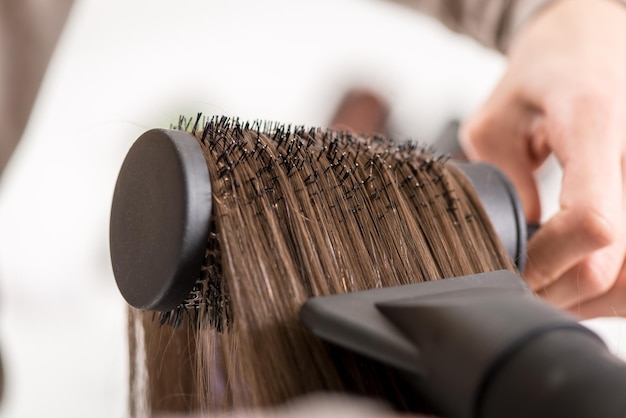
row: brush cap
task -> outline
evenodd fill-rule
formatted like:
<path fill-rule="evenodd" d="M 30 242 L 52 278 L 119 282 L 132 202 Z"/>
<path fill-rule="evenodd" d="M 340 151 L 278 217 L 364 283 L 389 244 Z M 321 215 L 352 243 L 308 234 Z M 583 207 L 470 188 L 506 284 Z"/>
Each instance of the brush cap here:
<path fill-rule="evenodd" d="M 113 197 L 110 224 L 110 248 L 113 271 L 120 292 L 131 306 L 142 310 L 165 311 L 174 309 L 186 299 L 199 275 L 205 256 L 211 210 L 211 184 L 205 159 L 198 141 L 189 133 L 173 130 L 154 129 L 146 132 L 138 138 L 129 151 L 120 170 Z"/>

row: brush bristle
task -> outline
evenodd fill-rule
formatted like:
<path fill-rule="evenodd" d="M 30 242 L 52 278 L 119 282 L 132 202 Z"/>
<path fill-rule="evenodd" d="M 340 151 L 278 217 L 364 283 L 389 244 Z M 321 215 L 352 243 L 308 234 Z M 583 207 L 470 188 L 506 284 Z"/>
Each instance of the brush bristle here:
<path fill-rule="evenodd" d="M 238 119 L 218 116 L 207 118 L 200 113 L 192 118 L 181 116 L 177 125 L 170 128 L 189 132 L 196 137 L 204 151 L 208 164 L 213 164 L 218 178 L 211 178 L 214 194 L 245 187 L 251 188 L 258 199 L 267 199 L 273 205 L 279 204 L 283 197 L 278 185 L 278 175 L 299 176 L 298 184 L 302 184 L 313 205 L 328 205 L 328 211 L 339 211 L 334 215 L 340 217 L 355 216 L 364 209 L 363 200 L 387 199 L 385 189 L 391 184 L 384 184 L 376 173 L 382 170 L 390 170 L 396 173 L 397 187 L 413 189 L 435 186 L 443 191 L 435 197 L 444 199 L 455 224 L 472 214 L 457 214 L 455 193 L 447 184 L 442 166 L 449 157 L 434 154 L 432 149 L 410 141 L 398 145 L 379 135 L 370 136 L 341 131 L 327 130 L 262 121 L 242 122 Z M 224 332 L 232 325 L 233 315 L 230 306 L 230 296 L 223 273 L 217 224 L 212 220 L 205 259 L 193 289 L 185 301 L 172 311 L 160 313 L 159 323 L 178 327 L 186 323 L 197 328 L 209 327 Z M 349 203 L 349 212 L 341 211 L 321 195 L 327 192 L 317 186 L 320 176 L 327 176 L 337 190 L 333 192 Z M 255 177 L 249 179 L 243 184 L 233 173 L 252 158 L 259 167 Z M 389 200 L 384 211 L 393 212 L 395 203 Z M 418 205 L 430 205 L 434 202 L 417 202 Z M 384 212 L 375 215 L 384 218 Z M 248 205 L 254 202 L 240 202 Z"/>

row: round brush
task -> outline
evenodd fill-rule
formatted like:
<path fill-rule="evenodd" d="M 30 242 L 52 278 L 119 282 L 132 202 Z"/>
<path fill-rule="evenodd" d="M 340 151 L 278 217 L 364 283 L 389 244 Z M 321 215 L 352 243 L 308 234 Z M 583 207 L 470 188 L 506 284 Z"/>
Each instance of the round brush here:
<path fill-rule="evenodd" d="M 115 189 L 112 205 L 110 225 L 110 251 L 114 274 L 121 294 L 131 306 L 144 310 L 167 312 L 182 308 L 192 292 L 206 259 L 211 213 L 211 182 L 201 144 L 206 134 L 206 128 L 201 140 L 184 130 L 168 129 L 152 129 L 140 136 L 131 148 L 122 165 Z M 519 199 L 512 185 L 500 171 L 486 164 L 458 163 L 458 167 L 466 174 L 478 193 L 485 209 L 508 253 L 521 271 L 524 265 L 526 242 L 526 227 Z"/>

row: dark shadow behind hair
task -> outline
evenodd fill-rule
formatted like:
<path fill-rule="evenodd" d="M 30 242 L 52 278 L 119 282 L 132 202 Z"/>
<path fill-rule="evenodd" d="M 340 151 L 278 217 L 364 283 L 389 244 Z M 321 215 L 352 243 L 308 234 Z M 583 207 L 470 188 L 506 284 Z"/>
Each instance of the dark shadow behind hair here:
<path fill-rule="evenodd" d="M 212 231 L 207 248 L 207 257 L 195 290 L 184 308 L 161 317 L 168 322 L 183 318 L 180 329 L 160 325 L 150 314 L 130 311 L 131 387 L 131 414 L 137 416 L 159 412 L 199 411 L 207 414 L 234 409 L 273 406 L 301 395 L 316 392 L 344 392 L 383 399 L 399 410 L 422 409 L 414 394 L 407 395 L 391 370 L 361 357 L 324 344 L 298 324 L 298 310 L 309 297 L 434 280 L 505 268 L 514 270 L 514 266 L 502 248 L 469 182 L 453 165 L 412 143 L 396 145 L 381 137 L 352 135 L 347 133 L 261 123 L 243 124 L 235 120 L 213 118 L 204 124 L 204 129 L 195 133 L 205 154 L 213 189 Z"/>

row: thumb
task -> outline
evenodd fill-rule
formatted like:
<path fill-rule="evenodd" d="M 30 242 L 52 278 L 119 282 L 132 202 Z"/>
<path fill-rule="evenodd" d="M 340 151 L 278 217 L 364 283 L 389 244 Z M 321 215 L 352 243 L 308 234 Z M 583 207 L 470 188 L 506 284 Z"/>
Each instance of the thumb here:
<path fill-rule="evenodd" d="M 541 209 L 538 190 L 533 173 L 548 155 L 548 150 L 542 147 L 540 151 L 533 147 L 533 143 L 543 142 L 532 140 L 539 134 L 537 114 L 521 106 L 512 105 L 506 106 L 494 106 L 488 103 L 485 107 L 464 123 L 460 131 L 460 142 L 466 154 L 470 160 L 482 161 L 494 165 L 506 174 L 513 184 L 521 200 L 527 222 L 538 223 L 541 217 Z"/>

